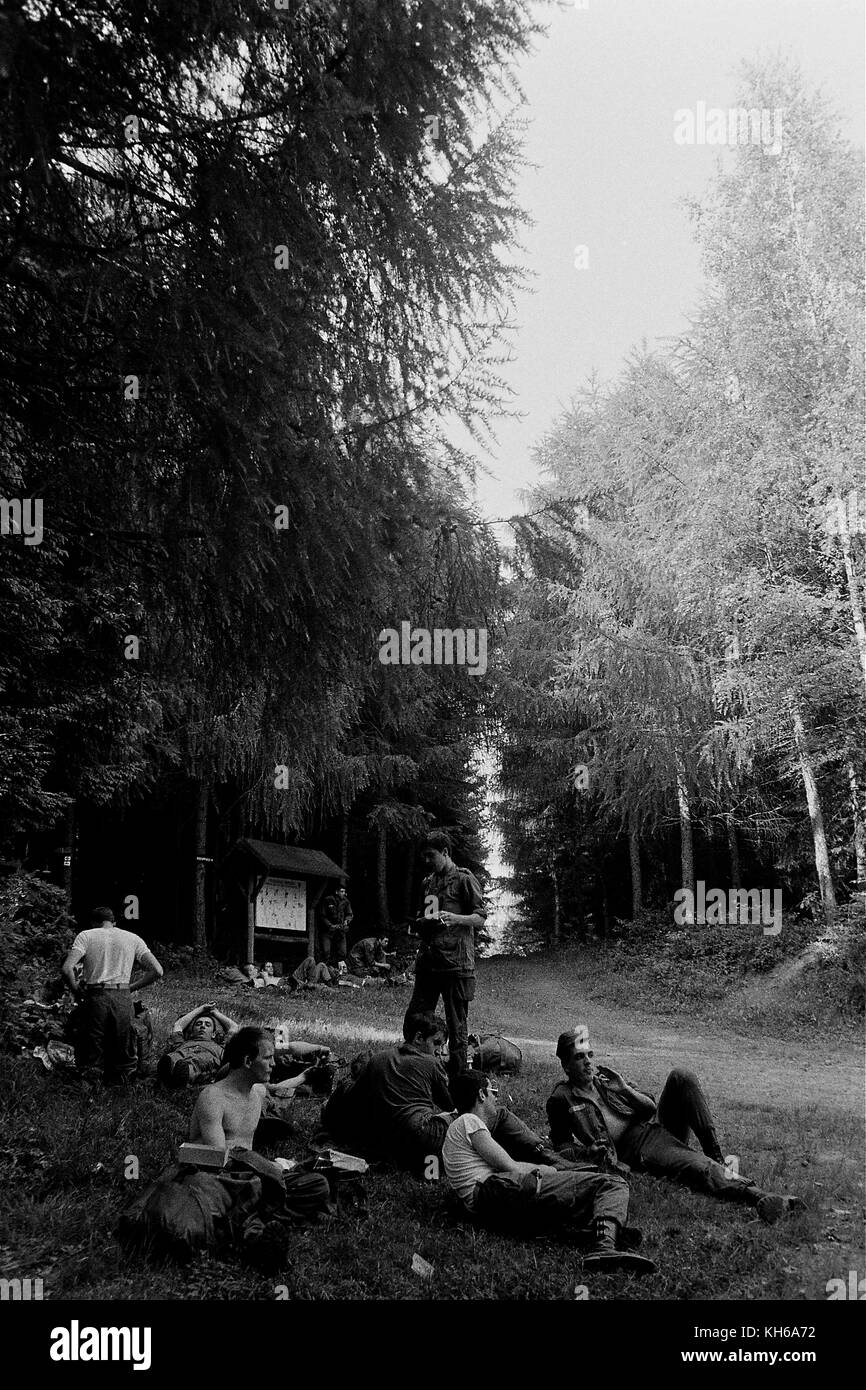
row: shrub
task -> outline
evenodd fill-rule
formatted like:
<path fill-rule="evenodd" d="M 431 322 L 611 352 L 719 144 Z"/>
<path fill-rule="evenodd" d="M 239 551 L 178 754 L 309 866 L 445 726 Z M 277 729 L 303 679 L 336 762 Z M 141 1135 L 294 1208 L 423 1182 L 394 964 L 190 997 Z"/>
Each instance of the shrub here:
<path fill-rule="evenodd" d="M 64 892 L 37 874 L 21 871 L 0 880 L 0 991 L 7 993 L 44 977 L 49 970 L 56 975 L 70 943 L 70 934 L 77 931 L 77 925 L 67 912 Z"/>

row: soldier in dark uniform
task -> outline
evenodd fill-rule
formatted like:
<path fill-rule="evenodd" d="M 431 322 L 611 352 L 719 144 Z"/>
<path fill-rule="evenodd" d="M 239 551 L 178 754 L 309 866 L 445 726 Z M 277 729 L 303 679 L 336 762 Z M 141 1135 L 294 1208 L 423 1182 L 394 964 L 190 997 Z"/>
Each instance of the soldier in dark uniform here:
<path fill-rule="evenodd" d="M 448 1030 L 449 1053 L 448 1070 L 450 1077 L 468 1068 L 468 1006 L 475 994 L 474 930 L 484 925 L 486 910 L 480 886 L 472 873 L 455 865 L 450 855 L 451 843 L 446 833 L 437 831 L 430 834 L 423 843 L 424 862 L 432 871 L 423 883 L 424 913 L 415 923 L 421 939 L 421 946 L 415 968 L 415 985 L 404 1022 L 404 1037 L 407 1019 L 418 1013 L 433 1013 L 442 996 Z"/>
<path fill-rule="evenodd" d="M 320 934 L 321 959 L 327 963 L 345 961 L 347 954 L 347 933 L 353 919 L 352 907 L 347 895 L 345 883 L 341 882 L 336 892 L 325 897 L 322 907 L 322 920 Z"/>

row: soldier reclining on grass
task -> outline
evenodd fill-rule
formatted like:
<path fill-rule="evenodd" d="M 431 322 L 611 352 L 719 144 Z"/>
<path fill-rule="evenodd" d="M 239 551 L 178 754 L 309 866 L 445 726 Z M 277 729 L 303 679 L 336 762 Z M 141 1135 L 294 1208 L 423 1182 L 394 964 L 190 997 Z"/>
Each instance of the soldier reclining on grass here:
<path fill-rule="evenodd" d="M 216 1008 L 215 1004 L 209 1003 L 196 1007 L 175 1021 L 165 1052 L 157 1064 L 157 1076 L 166 1087 L 177 1088 L 205 1079 L 217 1072 L 223 1062 L 223 1047 L 226 1041 L 239 1030 L 239 1024 Z"/>
<path fill-rule="evenodd" d="M 472 1218 L 505 1234 L 554 1234 L 569 1228 L 576 1233 L 590 1226 L 594 1240 L 582 1266 L 588 1272 L 608 1272 L 622 1267 L 637 1273 L 655 1273 L 654 1262 L 618 1246 L 626 1227 L 629 1198 L 629 1186 L 621 1175 L 600 1171 L 594 1163 L 570 1163 L 560 1172 L 536 1160 L 516 1160 L 495 1137 L 495 1123 L 499 1112 L 498 1091 L 484 1073 L 472 1070 L 457 1075 L 451 1085 L 460 1113 L 448 1129 L 441 1153 L 447 1181 Z M 638 1231 L 630 1230 L 631 1244 L 640 1240 Z"/>
<path fill-rule="evenodd" d="M 610 1067 L 593 1067 L 587 1026 L 581 1025 L 559 1036 L 556 1052 L 567 1078 L 556 1086 L 546 1105 L 552 1145 L 564 1157 L 599 1162 L 625 1174 L 630 1168 L 674 1180 L 713 1196 L 754 1206 L 761 1220 L 771 1224 L 803 1204 L 799 1198 L 765 1192 L 749 1179 L 728 1173 L 705 1096 L 694 1073 L 678 1068 L 670 1072 L 657 1107 L 653 1097 L 636 1089 Z M 696 1134 L 702 1153 L 688 1147 L 689 1128 Z"/>

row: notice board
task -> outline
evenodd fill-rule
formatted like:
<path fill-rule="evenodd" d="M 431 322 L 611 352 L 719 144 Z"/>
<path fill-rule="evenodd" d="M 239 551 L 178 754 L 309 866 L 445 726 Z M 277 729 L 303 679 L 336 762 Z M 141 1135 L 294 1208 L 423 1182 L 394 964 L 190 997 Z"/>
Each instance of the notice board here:
<path fill-rule="evenodd" d="M 301 880 L 267 877 L 256 899 L 255 910 L 255 930 L 260 931 L 277 931 L 301 935 L 307 935 L 306 898 L 306 882 Z"/>

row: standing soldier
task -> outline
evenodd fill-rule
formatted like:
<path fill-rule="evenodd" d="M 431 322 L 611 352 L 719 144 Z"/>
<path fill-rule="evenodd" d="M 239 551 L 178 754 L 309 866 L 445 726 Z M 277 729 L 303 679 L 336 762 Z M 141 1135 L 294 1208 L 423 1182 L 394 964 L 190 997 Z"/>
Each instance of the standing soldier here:
<path fill-rule="evenodd" d="M 472 873 L 455 865 L 450 855 L 451 841 L 444 832 L 436 831 L 428 835 L 423 846 L 423 861 L 432 871 L 423 883 L 424 912 L 415 924 L 422 941 L 415 967 L 415 988 L 407 1010 L 406 1020 L 416 1013 L 434 1013 L 441 994 L 448 1028 L 449 1057 L 448 1070 L 451 1078 L 467 1068 L 468 1048 L 468 1005 L 475 995 L 474 931 L 485 924 L 486 910 L 480 886 Z"/>
<path fill-rule="evenodd" d="M 322 907 L 322 923 L 320 937 L 322 960 L 329 963 L 347 959 L 346 937 L 353 918 L 352 908 L 348 897 L 344 880 L 334 893 L 325 897 Z"/>
<path fill-rule="evenodd" d="M 81 1005 L 76 1047 L 76 1059 L 81 1072 L 101 1073 L 106 1083 L 128 1083 L 137 1071 L 137 1054 L 131 993 L 152 983 L 163 976 L 163 968 L 139 936 L 116 926 L 112 908 L 98 906 L 91 914 L 91 926 L 77 935 L 63 964 L 61 972 L 64 980 Z M 76 980 L 75 969 L 81 963 L 81 981 Z"/>

